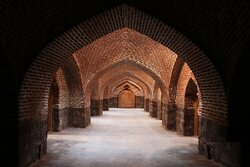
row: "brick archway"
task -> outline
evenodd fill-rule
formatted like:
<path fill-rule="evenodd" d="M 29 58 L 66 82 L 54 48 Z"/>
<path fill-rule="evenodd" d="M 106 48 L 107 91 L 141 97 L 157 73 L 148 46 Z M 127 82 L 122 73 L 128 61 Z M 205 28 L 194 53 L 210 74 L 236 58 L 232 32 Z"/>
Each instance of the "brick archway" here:
<path fill-rule="evenodd" d="M 190 78 L 187 85 L 185 93 L 185 97 L 184 116 L 184 135 L 187 136 L 194 136 L 192 135 L 198 136 L 199 134 L 199 128 L 198 113 L 197 108 L 198 110 L 198 102 L 199 102 L 197 85 L 196 85 L 194 80 L 191 78 Z"/>
<path fill-rule="evenodd" d="M 19 95 L 19 120 L 20 124 L 25 123 L 37 126 L 37 132 L 32 139 L 29 136 L 29 131 L 25 132 L 19 142 L 26 146 L 32 140 L 40 140 L 34 146 L 21 149 L 23 151 L 19 153 L 22 164 L 29 164 L 31 160 L 27 159 L 27 157 L 32 157 L 32 155 L 39 146 L 46 143 L 46 134 L 43 133 L 43 129 L 46 124 L 47 106 L 48 100 L 49 88 L 57 69 L 64 64 L 67 59 L 76 51 L 82 47 L 101 37 L 118 29 L 127 27 L 147 36 L 169 48 L 179 56 L 187 63 L 193 72 L 197 80 L 200 89 L 202 106 L 199 109 L 203 117 L 226 124 L 227 122 L 227 102 L 223 84 L 217 71 L 212 63 L 198 47 L 180 33 L 176 31 L 162 22 L 144 13 L 126 5 L 123 5 L 105 12 L 91 19 L 84 21 L 79 25 L 66 32 L 49 44 L 37 57 L 26 73 L 25 77 L 22 83 Z M 39 139 L 40 136 L 44 136 L 43 137 Z"/>
<path fill-rule="evenodd" d="M 126 77 L 130 76 L 134 78 L 134 77 L 138 79 L 142 82 L 147 85 L 149 91 L 151 88 L 153 84 L 154 86 L 154 82 L 158 84 L 163 93 L 166 89 L 165 85 L 162 79 L 153 71 L 149 68 L 141 64 L 138 64 L 132 60 L 126 59 L 123 60 L 114 63 L 107 67 L 99 70 L 89 81 L 85 88 L 84 95 L 85 93 L 85 104 L 87 107 L 90 103 L 90 97 L 92 93 L 93 92 L 90 91 L 94 89 L 96 93 L 94 94 L 98 94 L 97 100 L 98 98 L 99 102 L 100 103 L 96 106 L 100 106 L 102 98 L 101 96 L 103 91 L 104 87 L 102 87 L 101 83 L 105 83 L 113 78 L 120 79 L 115 77 Z M 150 84 L 143 81 L 146 77 L 150 77 L 153 82 L 151 82 L 151 87 Z M 93 88 L 93 85 L 99 85 L 97 86 L 101 88 L 95 89 L 97 88 Z M 114 97 L 113 101 L 117 101 L 117 98 L 116 100 L 114 99 L 119 97 Z M 103 80 L 99 83 L 98 81 L 99 79 Z M 149 97 L 148 95 L 147 98 L 151 98 L 149 93 Z M 164 94 L 164 98 L 168 95 Z M 137 72 L 133 74 L 134 70 L 135 71 Z M 125 71 L 123 70 L 126 69 Z M 149 78 L 148 81 L 149 82 Z"/>
<path fill-rule="evenodd" d="M 150 86 L 141 79 L 138 77 L 130 73 L 126 72 L 117 75 L 110 79 L 102 86 L 100 91 L 101 93 L 104 92 L 104 88 L 108 86 L 110 86 L 110 107 L 118 107 L 118 105 L 116 105 L 118 101 L 118 97 L 113 95 L 112 92 L 114 91 L 114 87 L 119 84 L 123 82 L 128 82 L 133 84 L 133 83 L 142 89 L 143 93 L 143 96 L 136 96 L 136 108 L 141 108 L 145 106 L 145 99 L 150 99 L 152 95 L 152 90 Z M 103 100 L 105 100 L 104 96 L 103 95 Z M 111 82 L 115 80 L 117 82 Z M 123 76 L 126 76 L 124 79 Z"/>

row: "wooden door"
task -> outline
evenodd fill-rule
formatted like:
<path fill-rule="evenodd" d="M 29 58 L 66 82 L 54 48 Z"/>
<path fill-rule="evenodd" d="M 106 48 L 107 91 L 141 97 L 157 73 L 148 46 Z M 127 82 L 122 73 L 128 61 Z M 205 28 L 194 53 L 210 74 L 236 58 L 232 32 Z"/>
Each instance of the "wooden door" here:
<path fill-rule="evenodd" d="M 119 95 L 118 106 L 120 108 L 135 108 L 135 95 L 132 91 L 128 90 L 124 90 L 122 91 L 121 91 Z"/>

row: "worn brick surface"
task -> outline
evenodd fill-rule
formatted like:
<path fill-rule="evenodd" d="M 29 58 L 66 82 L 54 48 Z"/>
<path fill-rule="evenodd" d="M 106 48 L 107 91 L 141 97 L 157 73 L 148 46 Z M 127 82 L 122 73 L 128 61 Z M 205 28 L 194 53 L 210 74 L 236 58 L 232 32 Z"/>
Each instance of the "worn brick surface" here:
<path fill-rule="evenodd" d="M 102 37 L 119 29 L 127 27 L 149 37 L 166 46 L 173 51 L 186 62 L 192 70 L 198 82 L 202 104 L 200 111 L 203 117 L 217 124 L 224 124 L 228 123 L 227 106 L 227 99 L 225 92 L 230 95 L 232 113 L 229 123 L 233 122 L 237 128 L 241 126 L 241 118 L 245 118 L 244 109 L 238 108 L 247 105 L 247 100 L 240 98 L 247 89 L 241 85 L 242 80 L 246 79 L 245 74 L 247 65 L 243 67 L 240 65 L 246 62 L 242 57 L 248 54 L 249 42 L 249 4 L 246 0 L 238 1 L 182 1 L 125 1 L 146 13 L 141 12 L 124 4 L 103 14 L 102 12 L 120 4 L 116 1 L 105 2 L 101 0 L 95 1 L 72 1 L 30 1 L 24 2 L 0 1 L 1 20 L 0 35 L 1 72 L 3 89 L 0 94 L 5 97 L 2 101 L 1 121 L 8 129 L 12 129 L 14 134 L 17 124 L 22 130 L 22 122 L 26 122 L 32 127 L 36 125 L 36 121 L 43 122 L 48 110 L 47 106 L 49 89 L 56 72 L 72 54 L 81 48 Z M 22 131 L 10 141 L 27 145 L 37 139 L 41 144 L 45 141 L 37 136 L 47 136 L 42 133 L 47 124 L 40 128 L 33 128 L 28 134 Z M 23 156 L 19 157 L 22 167 L 37 159 L 37 145 L 31 145 L 25 149 L 31 152 L 23 151 Z M 71 94 L 71 86 L 68 86 L 71 108 L 84 108 L 82 94 L 76 95 Z M 174 29 L 181 32 L 194 42 L 192 43 Z M 9 145 L 4 149 L 7 155 L 11 156 L 15 153 L 8 154 Z M 80 23 L 82 24 L 67 32 L 66 31 L 70 28 Z M 198 44 L 206 54 L 201 51 L 194 43 Z M 29 139 L 29 133 L 36 137 Z M 237 79 L 241 73 L 241 81 Z M 233 78 L 238 80 L 232 83 Z M 234 105 L 236 99 L 238 105 Z M 165 25 L 170 24 L 173 28 Z M 58 38 L 63 32 L 64 34 Z"/>

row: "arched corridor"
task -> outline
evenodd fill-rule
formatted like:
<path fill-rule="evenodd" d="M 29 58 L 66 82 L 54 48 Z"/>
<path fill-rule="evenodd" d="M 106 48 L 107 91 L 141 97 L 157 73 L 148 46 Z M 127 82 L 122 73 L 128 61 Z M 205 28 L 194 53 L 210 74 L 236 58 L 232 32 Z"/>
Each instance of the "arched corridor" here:
<path fill-rule="evenodd" d="M 106 112 L 100 117 L 93 117 L 91 125 L 84 129 L 76 128 L 69 128 L 57 133 L 48 134 L 48 152 L 44 157 L 33 165 L 30 167 L 42 167 L 46 166 L 55 167 L 61 167 L 65 166 L 76 167 L 112 167 L 110 166 L 119 167 L 174 167 L 222 167 L 222 165 L 211 160 L 208 160 L 197 152 L 198 141 L 197 137 L 185 137 L 178 135 L 174 132 L 166 131 L 162 126 L 160 120 L 150 117 L 147 112 L 144 112 L 143 109 L 123 109 L 111 108 L 110 111 Z"/>
<path fill-rule="evenodd" d="M 199 134 L 197 151 L 210 159 L 214 159 L 224 163 L 222 157 L 233 149 L 229 147 L 226 151 L 218 149 L 225 144 L 220 142 L 227 139 L 226 133 L 221 133 L 216 129 L 221 128 L 226 132 L 227 116 L 227 103 L 223 84 L 219 74 L 214 66 L 200 48 L 191 41 L 177 31 L 173 30 L 180 38 L 173 37 L 164 42 L 160 36 L 166 36 L 172 29 L 155 18 L 151 18 L 135 8 L 126 5 L 122 5 L 103 13 L 99 16 L 93 17 L 92 21 L 101 20 L 105 16 L 121 10 L 126 14 L 131 10 L 135 13 L 153 21 L 140 24 L 142 28 L 133 27 L 129 28 L 127 24 L 109 29 L 109 33 L 100 31 L 103 35 L 89 43 L 81 39 L 92 34 L 90 30 L 85 21 L 60 36 L 48 45 L 35 60 L 25 77 L 21 87 L 19 100 L 20 110 L 20 116 L 30 114 L 34 121 L 48 122 L 51 118 L 48 114 L 49 108 L 48 94 L 57 94 L 56 102 L 53 106 L 52 121 L 53 131 L 60 131 L 68 127 L 85 128 L 91 125 L 91 117 L 101 116 L 113 106 L 106 102 L 116 102 L 115 107 L 122 108 L 142 108 L 147 105 L 150 117 L 160 119 L 165 130 L 172 130 L 184 136 L 191 136 Z M 19 145 L 25 154 L 20 152 L 21 160 L 25 160 L 30 156 L 38 159 L 46 153 L 47 145 L 46 135 L 48 127 L 38 123 L 39 129 L 33 139 L 28 137 L 30 132 L 26 131 L 26 137 L 20 138 L 20 143 L 28 144 L 28 140 L 35 143 L 31 146 L 33 150 L 31 153 L 28 145 Z M 144 29 L 145 25 L 164 27 L 165 31 L 149 30 L 158 35 L 152 36 Z M 56 81 L 58 92 L 49 92 L 52 79 Z M 194 111 L 194 104 L 189 92 L 199 101 L 198 107 Z M 125 15 L 131 24 L 136 20 L 131 15 Z M 211 119 L 219 124 L 213 124 L 214 128 L 208 128 Z M 117 20 L 109 20 L 111 24 L 112 21 L 123 22 L 125 18 L 117 18 Z M 77 44 L 68 45 L 69 38 Z M 58 43 L 62 44 L 67 54 L 62 50 Z M 37 67 L 45 66 L 39 70 L 37 74 Z M 194 84 L 188 84 L 191 78 Z M 31 110 L 30 106 L 35 106 L 35 110 Z M 85 27 L 90 31 L 85 34 Z M 201 61 L 197 62 L 197 56 Z M 214 107 L 215 103 L 220 107 Z M 171 107 L 175 105 L 175 110 Z M 201 119 L 197 119 L 200 114 Z M 23 119 L 24 122 L 30 120 Z M 201 127 L 197 129 L 199 123 Z M 205 66 L 208 70 L 204 71 Z"/>
<path fill-rule="evenodd" d="M 165 166 L 170 163 L 187 166 L 191 164 L 199 166 L 199 162 L 207 164 L 216 162 L 231 167 L 249 166 L 250 139 L 247 134 L 248 128 L 247 112 L 248 104 L 248 81 L 246 75 L 248 70 L 249 30 L 250 11 L 248 0 L 218 1 L 214 0 L 204 1 L 195 0 L 191 1 L 141 0 L 88 0 L 46 1 L 42 0 L 16 1 L 2 0 L 0 4 L 0 42 L 1 104 L 0 118 L 3 137 L 1 142 L 4 161 L 8 160 L 8 166 L 26 167 L 34 164 L 49 166 L 53 163 L 60 166 L 69 166 L 76 161 L 70 154 L 74 152 L 76 157 L 94 155 L 95 159 L 80 159 L 81 163 L 92 166 L 101 166 L 102 155 L 108 159 L 102 146 L 94 141 L 98 135 L 104 142 L 115 139 L 126 128 L 127 135 L 134 139 L 141 138 L 142 143 L 129 149 L 131 143 L 126 143 L 125 138 L 121 138 L 116 141 L 124 141 L 122 145 L 111 150 L 111 156 L 126 155 L 126 162 L 134 166 L 142 159 L 153 166 Z M 113 164 L 107 161 L 107 166 L 126 165 L 122 158 L 116 157 Z M 61 143 L 53 139 L 61 136 L 72 138 Z M 173 143 L 174 149 L 169 149 L 168 145 L 174 138 L 181 143 Z M 86 147 L 82 147 L 81 142 L 76 140 L 78 137 L 89 143 Z M 91 151 L 91 146 L 101 147 L 95 154 Z M 144 147 L 153 146 L 152 150 L 145 152 Z M 138 127 L 129 125 L 136 125 L 136 121 L 144 126 Z M 171 158 L 169 153 L 174 153 L 177 158 Z M 125 125 L 123 118 L 130 118 Z M 129 150 L 120 150 L 127 145 Z M 57 150 L 59 144 L 62 150 Z M 178 148 L 182 146 L 183 152 Z M 116 127 L 121 132 L 115 131 Z M 187 148 L 187 154 L 183 155 Z"/>

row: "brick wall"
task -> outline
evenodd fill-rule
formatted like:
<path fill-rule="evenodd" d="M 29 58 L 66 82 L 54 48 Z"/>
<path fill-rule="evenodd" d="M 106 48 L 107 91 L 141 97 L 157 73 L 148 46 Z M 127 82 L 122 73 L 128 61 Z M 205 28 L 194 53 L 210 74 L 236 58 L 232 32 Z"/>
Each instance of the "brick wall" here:
<path fill-rule="evenodd" d="M 166 129 L 174 131 L 175 129 L 176 131 L 176 117 L 177 107 L 176 103 L 177 85 L 180 74 L 184 63 L 180 57 L 177 57 L 172 72 L 168 90 L 169 92 L 168 104 L 166 104 L 166 112 L 163 113 L 163 125 Z"/>
<path fill-rule="evenodd" d="M 115 96 L 119 96 L 118 95 L 123 88 L 125 84 L 125 83 L 132 82 L 127 78 L 132 78 L 136 80 L 132 85 L 130 84 L 132 87 L 134 93 L 135 91 L 136 96 L 144 96 L 144 94 L 148 97 L 152 96 L 151 89 L 153 88 L 149 88 L 156 82 L 159 82 L 159 77 L 147 68 L 141 65 L 138 65 L 134 62 L 126 59 L 117 63 L 112 66 L 99 71 L 89 82 L 85 89 L 85 98 L 86 100 L 90 98 L 86 98 L 87 97 L 91 95 L 91 93 L 89 90 L 93 89 L 98 92 L 95 93 L 98 94 L 102 95 L 105 87 L 108 84 L 111 90 L 110 95 L 111 97 Z M 119 88 L 115 89 L 119 84 L 122 84 L 122 81 L 124 85 L 120 85 L 120 90 Z M 158 85 L 163 85 L 162 80 L 160 84 Z M 102 99 L 101 95 L 98 99 Z M 98 84 L 100 88 L 97 88 Z"/>
<path fill-rule="evenodd" d="M 184 123 L 185 111 L 184 113 L 185 107 L 185 99 L 186 89 L 189 81 L 192 75 L 192 72 L 186 63 L 185 63 L 181 71 L 180 76 L 178 80 L 177 87 L 176 102 L 177 106 L 176 117 L 176 129 L 179 134 L 183 134 L 184 136 Z"/>
<path fill-rule="evenodd" d="M 65 78 L 66 83 L 68 88 L 69 94 L 69 104 L 70 108 L 82 108 L 84 107 L 83 100 L 83 91 L 81 79 L 81 75 L 76 61 L 75 61 L 74 57 L 71 57 L 67 59 L 62 68 Z"/>
<path fill-rule="evenodd" d="M 136 96 L 135 103 L 136 101 L 135 107 L 138 108 L 144 108 L 144 96 Z"/>
<path fill-rule="evenodd" d="M 183 134 L 185 136 L 191 136 L 195 135 L 195 123 L 196 115 L 198 112 L 198 108 L 195 108 L 195 104 L 198 100 L 198 90 L 197 86 L 193 80 L 191 79 L 189 79 L 185 92 L 185 104 L 183 112 L 184 113 L 184 117 Z M 198 133 L 199 135 L 199 132 Z"/>
<path fill-rule="evenodd" d="M 110 97 L 109 102 L 109 107 L 114 108 L 118 108 L 118 96 L 114 97 Z"/>
<path fill-rule="evenodd" d="M 150 117 L 151 116 L 159 119 L 163 118 L 161 116 L 162 112 L 161 108 L 162 100 L 161 91 L 159 87 L 159 85 L 155 84 L 153 94 L 152 100 L 150 104 L 152 105 L 149 108 Z"/>
<path fill-rule="evenodd" d="M 61 68 L 60 67 L 56 73 L 55 78 L 55 79 L 58 91 L 59 92 L 55 92 L 55 93 L 57 97 L 52 98 L 55 100 L 52 105 L 53 105 L 52 116 L 52 130 L 55 131 L 60 131 L 63 129 L 67 128 L 69 125 L 68 113 L 69 111 L 69 94 L 67 86 L 63 72 Z"/>
<path fill-rule="evenodd" d="M 101 96 L 100 88 L 98 83 L 94 83 L 92 87 L 92 89 L 90 97 L 91 100 L 90 103 L 91 116 L 98 116 L 102 115 L 103 109 L 103 100 Z"/>
<path fill-rule="evenodd" d="M 127 88 L 132 91 L 135 95 L 136 96 L 143 96 L 143 90 L 138 84 L 129 82 L 130 81 L 124 81 L 119 84 L 117 85 L 114 85 L 112 92 L 112 95 L 116 95 L 123 90 Z"/>
<path fill-rule="evenodd" d="M 173 29 L 167 26 L 162 22 L 133 8 L 126 6 L 122 6 L 109 11 L 104 15 L 99 15 L 92 19 L 85 21 L 80 25 L 65 33 L 47 46 L 35 59 L 34 56 L 50 41 L 68 28 L 74 24 L 71 22 L 66 26 L 58 26 L 66 23 L 65 18 L 69 20 L 75 15 L 61 16 L 55 21 L 46 18 L 51 18 L 51 11 L 56 11 L 57 1 L 48 5 L 45 1 L 42 6 L 48 7 L 48 11 L 42 8 L 34 5 L 30 3 L 18 4 L 18 11 L 9 2 L 7 6 L 11 10 L 1 10 L 6 11 L 6 15 L 10 16 L 8 20 L 4 19 L 1 14 L 1 20 L 4 20 L 3 25 L 8 25 L 1 29 L 4 39 L 4 54 L 7 58 L 6 59 L 14 70 L 13 75 L 17 83 L 21 89 L 19 95 L 19 125 L 23 125 L 27 121 L 33 124 L 33 120 L 44 121 L 46 117 L 49 88 L 57 69 L 77 50 L 95 40 L 109 33 L 121 28 L 127 27 L 141 33 L 166 46 L 180 56 L 186 62 L 192 70 L 199 84 L 202 98 L 202 106 L 201 111 L 204 117 L 222 123 L 227 123 L 227 104 L 225 92 L 221 78 L 211 62 L 199 48 L 186 38 Z M 212 5 L 208 5 L 214 12 L 209 12 L 208 19 L 203 19 L 201 15 L 193 14 L 189 22 L 187 18 L 178 23 L 173 23 L 187 34 L 197 33 L 194 38 L 199 43 L 204 47 L 211 59 L 217 66 L 225 83 L 231 76 L 233 70 L 234 64 L 240 49 L 239 47 L 232 47 L 234 44 L 239 45 L 238 40 L 244 45 L 244 37 L 247 33 L 246 28 L 242 27 L 242 31 L 232 31 L 231 27 L 238 28 L 247 20 L 247 16 L 244 2 L 238 4 L 237 10 L 239 15 L 232 16 L 233 19 L 223 19 L 229 14 L 233 13 L 230 8 L 224 7 L 224 3 L 216 5 L 216 9 L 212 9 Z M 28 8 L 34 12 L 35 20 L 26 16 L 24 21 L 18 18 L 24 14 L 18 15 Z M 198 31 L 194 31 L 196 17 L 200 20 L 206 20 L 205 25 L 198 28 Z M 170 3 L 170 6 L 183 10 L 190 7 L 185 5 Z M 157 15 L 164 20 L 163 16 L 172 17 L 171 14 L 163 14 L 171 11 L 160 8 L 161 15 Z M 175 12 L 174 19 L 165 19 L 178 21 L 181 14 L 188 16 L 185 12 Z M 148 2 L 142 5 L 148 9 L 153 6 L 152 12 L 156 7 Z M 205 8 L 198 1 L 194 6 L 202 7 L 196 10 L 201 11 Z M 241 16 L 245 16 L 236 25 L 234 20 Z M 215 11 L 221 7 L 226 8 L 222 13 Z M 66 12 L 63 7 L 58 9 L 58 13 Z M 84 10 L 80 8 L 73 8 L 77 13 Z M 32 25 L 45 25 L 38 28 L 30 26 Z M 28 160 L 23 163 L 27 164 L 34 160 Z M 91 11 L 83 17 L 90 16 Z M 21 133 L 21 136 L 26 136 L 26 133 Z M 55 29 L 56 26 L 64 28 Z M 32 61 L 33 63 L 28 70 L 27 70 Z M 222 31 L 214 31 L 218 28 Z M 50 36 L 49 39 L 42 36 Z M 235 3 L 230 3 L 231 7 Z M 109 27 L 104 25 L 114 25 Z M 21 83 L 21 78 L 25 77 Z M 206 28 L 206 32 L 202 31 Z M 8 26 L 13 28 L 8 29 Z M 19 90 L 17 89 L 11 92 Z"/>
<path fill-rule="evenodd" d="M 69 93 L 65 79 L 63 72 L 61 68 L 60 67 L 56 73 L 56 80 L 59 90 L 59 104 L 58 109 L 68 108 L 69 106 Z"/>
<path fill-rule="evenodd" d="M 127 74 L 121 73 L 122 74 L 118 75 L 107 81 L 106 82 L 104 85 L 103 87 L 102 85 L 101 91 L 101 93 L 106 84 L 108 84 L 112 89 L 110 91 L 110 96 L 111 96 L 115 95 L 112 93 L 114 88 L 121 83 L 126 82 L 136 83 L 142 90 L 143 95 L 149 98 L 150 96 L 151 98 L 152 93 L 151 86 L 149 86 L 149 84 L 142 80 L 142 77 L 141 79 L 137 77 L 130 73 L 125 73 Z"/>
<path fill-rule="evenodd" d="M 109 109 L 109 104 L 110 92 L 109 85 L 105 85 L 107 86 L 103 86 L 106 88 L 102 91 L 100 91 L 100 94 L 103 94 L 102 98 L 103 96 L 103 109 L 104 111 L 108 111 Z"/>

